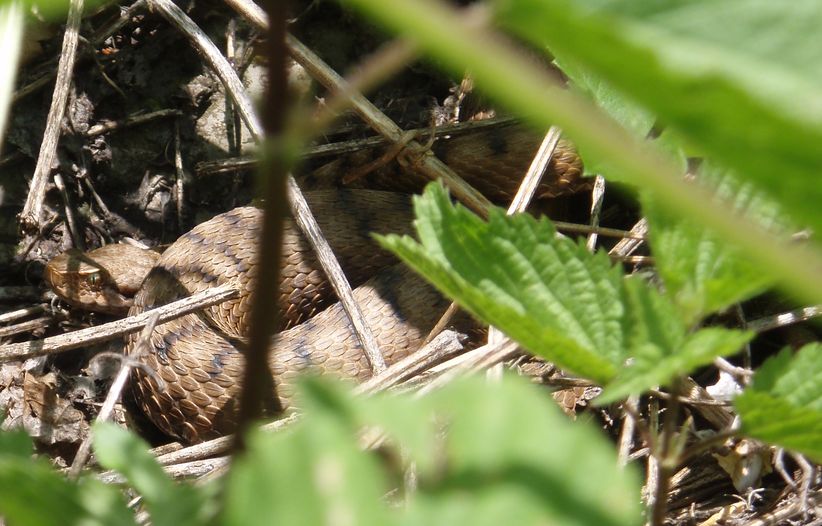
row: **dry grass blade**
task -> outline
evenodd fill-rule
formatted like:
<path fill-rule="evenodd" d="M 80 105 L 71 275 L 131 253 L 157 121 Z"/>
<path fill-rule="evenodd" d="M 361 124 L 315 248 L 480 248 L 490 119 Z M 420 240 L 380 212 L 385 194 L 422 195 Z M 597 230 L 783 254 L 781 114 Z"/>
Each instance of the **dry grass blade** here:
<path fill-rule="evenodd" d="M 39 231 L 41 227 L 40 222 L 43 202 L 49 177 L 56 158 L 56 150 L 69 91 L 76 53 L 83 7 L 83 0 L 71 0 L 69 9 L 66 29 L 58 67 L 57 79 L 54 91 L 41 147 L 28 195 L 23 209 L 19 218 L 20 223 L 24 231 L 31 233 Z"/>
<path fill-rule="evenodd" d="M 28 358 L 61 352 L 110 340 L 135 332 L 143 328 L 154 313 L 158 311 L 162 323 L 225 301 L 237 296 L 237 291 L 226 287 L 216 287 L 141 314 L 101 325 L 39 340 L 9 344 L 0 347 L 0 361 L 23 360 Z"/>

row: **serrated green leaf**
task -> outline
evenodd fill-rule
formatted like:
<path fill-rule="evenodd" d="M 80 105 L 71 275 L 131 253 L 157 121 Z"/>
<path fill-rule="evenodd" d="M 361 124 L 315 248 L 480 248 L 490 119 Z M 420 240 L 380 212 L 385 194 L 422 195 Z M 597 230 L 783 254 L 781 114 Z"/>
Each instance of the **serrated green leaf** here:
<path fill-rule="evenodd" d="M 376 426 L 387 433 L 392 444 L 399 444 L 417 469 L 418 489 L 411 497 L 403 524 L 539 524 L 580 525 L 584 524 L 617 525 L 640 524 L 639 484 L 636 472 L 619 468 L 613 446 L 594 427 L 569 421 L 543 391 L 514 376 L 505 376 L 501 382 L 490 384 L 475 378 L 463 379 L 411 404 L 401 397 L 380 396 L 350 401 L 359 421 Z M 550 436 L 550 447 L 546 447 L 546 436 Z M 420 432 L 428 436 L 423 440 L 419 439 Z"/>
<path fill-rule="evenodd" d="M 814 343 L 803 347 L 795 356 L 787 349 L 765 362 L 755 374 L 751 384 L 743 393 L 734 399 L 734 405 L 742 420 L 742 431 L 750 436 L 806 454 L 818 462 L 822 462 L 822 345 Z"/>
<path fill-rule="evenodd" d="M 70 482 L 45 462 L 22 455 L 14 450 L 8 454 L 0 453 L 0 508 L 0 515 L 10 524 L 24 524 L 30 526 L 62 524 L 82 526 L 133 525 L 134 521 L 118 489 L 93 479 L 84 479 L 76 483 Z"/>
<path fill-rule="evenodd" d="M 662 348 L 649 343 L 636 348 L 634 362 L 624 368 L 614 381 L 608 384 L 601 394 L 596 400 L 598 404 L 606 404 L 626 397 L 632 394 L 639 394 L 657 385 L 668 385 L 675 377 L 689 374 L 699 367 L 711 363 L 715 358 L 734 354 L 754 337 L 754 333 L 749 331 L 740 331 L 717 328 L 710 328 L 700 330 L 688 336 L 681 347 L 671 354 L 665 354 Z"/>
<path fill-rule="evenodd" d="M 304 380 L 301 384 L 300 406 L 306 416 L 293 429 L 276 434 L 254 432 L 248 437 L 248 451 L 234 462 L 226 489 L 224 524 L 248 525 L 365 524 L 393 524 L 382 499 L 388 488 L 374 458 L 360 450 L 356 440 L 358 429 L 335 392 L 325 388 L 323 384 Z"/>
<path fill-rule="evenodd" d="M 642 198 L 643 211 L 649 220 L 651 244 L 656 261 L 656 266 L 665 283 L 666 288 L 688 324 L 694 324 L 707 315 L 749 298 L 765 289 L 772 281 L 772 277 L 763 272 L 735 247 L 690 220 L 674 216 L 644 192 Z M 728 208 L 772 230 L 785 223 L 777 207 L 769 201 L 749 183 L 742 183 L 730 174 L 708 163 L 700 170 L 700 180 L 713 188 L 718 202 L 724 202 Z"/>
<path fill-rule="evenodd" d="M 496 326 L 527 349 L 556 363 L 565 369 L 601 382 L 612 378 L 626 356 L 622 277 L 620 269 L 612 265 L 605 254 L 590 254 L 585 247 L 566 238 L 558 238 L 552 225 L 546 220 L 538 221 L 526 214 L 508 217 L 500 209 L 492 210 L 487 223 L 459 205 L 452 205 L 445 190 L 440 185 L 431 184 L 422 197 L 415 199 L 416 223 L 421 245 L 409 237 L 390 236 L 378 238 L 381 244 L 392 251 L 447 295 L 477 317 Z"/>
<path fill-rule="evenodd" d="M 732 167 L 777 198 L 798 217 L 819 229 L 822 225 L 816 204 L 822 197 L 822 188 L 817 182 L 822 153 L 814 146 L 822 140 L 822 90 L 818 89 L 822 68 L 809 66 L 808 55 L 815 56 L 816 48 L 806 37 L 808 29 L 822 23 L 822 4 L 813 0 L 803 0 L 791 4 L 791 9 L 761 0 L 734 0 L 720 4 L 704 0 L 695 0 L 666 3 L 615 1 L 578 3 L 565 0 L 496 0 L 498 19 L 508 28 L 548 49 L 561 61 L 574 62 L 602 76 L 608 83 L 649 109 L 713 159 Z"/>
<path fill-rule="evenodd" d="M 149 446 L 136 435 L 110 423 L 103 422 L 94 424 L 94 447 L 96 455 L 102 466 L 120 472 L 143 497 L 152 519 L 153 524 L 160 526 L 167 525 L 201 525 L 216 511 L 212 505 L 207 505 L 209 495 L 206 488 L 189 485 L 178 484 L 171 480 L 162 468 L 148 452 Z"/>
<path fill-rule="evenodd" d="M 643 333 L 635 339 L 636 344 L 632 346 L 633 361 L 619 373 L 596 400 L 598 404 L 607 404 L 633 394 L 639 394 L 657 385 L 668 385 L 675 377 L 689 374 L 697 367 L 708 364 L 717 357 L 735 353 L 754 336 L 753 332 L 732 330 L 720 328 L 707 328 L 685 336 L 684 327 L 667 299 L 654 290 L 640 284 L 635 280 L 629 280 L 628 288 L 630 292 L 632 317 L 635 322 L 634 331 Z"/>
<path fill-rule="evenodd" d="M 669 298 L 661 293 L 641 277 L 635 275 L 626 278 L 625 285 L 629 322 L 629 346 L 632 356 L 640 354 L 633 350 L 647 345 L 659 349 L 660 354 L 671 354 L 681 347 L 686 337 L 687 328 Z"/>

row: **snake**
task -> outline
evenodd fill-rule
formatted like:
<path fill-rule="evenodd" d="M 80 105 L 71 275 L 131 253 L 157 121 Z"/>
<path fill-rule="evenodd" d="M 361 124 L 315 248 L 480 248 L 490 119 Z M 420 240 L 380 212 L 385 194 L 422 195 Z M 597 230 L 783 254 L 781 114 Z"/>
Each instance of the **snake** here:
<path fill-rule="evenodd" d="M 148 351 L 135 356 L 142 365 L 132 370 L 129 395 L 148 419 L 165 434 L 189 445 L 230 433 L 237 426 L 237 406 L 250 325 L 250 294 L 258 274 L 272 270 L 259 268 L 256 261 L 261 225 L 262 210 L 246 205 L 215 216 L 179 237 L 163 254 L 122 245 L 107 245 L 89 253 L 69 251 L 49 261 L 44 272 L 45 281 L 60 298 L 75 306 L 111 314 L 138 314 L 213 287 L 225 284 L 239 292 L 236 298 L 157 326 L 149 337 Z M 404 192 L 361 188 L 314 190 L 304 195 L 354 290 L 354 296 L 370 326 L 387 365 L 391 365 L 419 348 L 450 302 L 374 242 L 372 233 L 411 234 L 413 217 L 410 194 Z M 281 319 L 270 345 L 269 366 L 280 408 L 293 404 L 297 376 L 309 371 L 363 382 L 372 375 L 372 368 L 310 245 L 290 218 L 285 221 L 279 304 L 283 316 L 271 316 L 271 323 Z M 467 180 L 495 197 L 512 195 L 539 144 L 539 138 L 528 131 L 502 146 L 498 137 L 464 140 L 458 149 L 445 155 Z M 589 187 L 573 145 L 562 141 L 541 187 L 542 194 L 555 195 Z M 475 323 L 467 316 L 456 319 L 457 330 L 468 331 Z M 135 354 L 137 335 L 126 337 L 125 354 Z"/>

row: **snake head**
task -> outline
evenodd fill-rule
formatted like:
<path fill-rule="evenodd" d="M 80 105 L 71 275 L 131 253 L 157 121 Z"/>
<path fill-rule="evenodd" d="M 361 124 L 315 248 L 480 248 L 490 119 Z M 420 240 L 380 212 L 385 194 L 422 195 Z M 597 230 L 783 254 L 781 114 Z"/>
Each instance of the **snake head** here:
<path fill-rule="evenodd" d="M 153 252 L 126 245 L 108 245 L 87 253 L 72 249 L 54 258 L 47 264 L 44 277 L 50 288 L 62 299 L 73 306 L 92 311 L 118 315 L 126 314 L 132 303 L 132 298 L 144 278 L 159 256 Z"/>

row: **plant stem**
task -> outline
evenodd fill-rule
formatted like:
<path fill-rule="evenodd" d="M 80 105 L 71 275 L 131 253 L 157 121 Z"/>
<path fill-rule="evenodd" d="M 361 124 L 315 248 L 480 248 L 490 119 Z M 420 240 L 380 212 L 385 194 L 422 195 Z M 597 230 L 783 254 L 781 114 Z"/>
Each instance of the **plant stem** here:
<path fill-rule="evenodd" d="M 673 444 L 676 439 L 676 426 L 680 403 L 678 395 L 681 390 L 681 378 L 676 378 L 673 383 L 671 390 L 673 395 L 668 402 L 663 422 L 661 439 L 657 443 L 658 447 L 652 453 L 657 459 L 657 484 L 651 511 L 651 526 L 663 526 L 667 509 L 667 500 L 670 487 L 670 479 L 675 466 L 679 463 L 677 458 L 671 458 Z"/>

